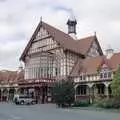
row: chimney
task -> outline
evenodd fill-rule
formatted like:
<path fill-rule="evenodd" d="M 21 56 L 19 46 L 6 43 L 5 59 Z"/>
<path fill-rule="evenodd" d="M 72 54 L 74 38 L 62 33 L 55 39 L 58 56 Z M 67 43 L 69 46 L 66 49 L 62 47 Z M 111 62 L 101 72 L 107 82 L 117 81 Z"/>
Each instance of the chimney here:
<path fill-rule="evenodd" d="M 114 53 L 114 51 L 111 47 L 110 45 L 107 50 L 106 48 L 106 56 L 109 60 L 111 58 Z"/>

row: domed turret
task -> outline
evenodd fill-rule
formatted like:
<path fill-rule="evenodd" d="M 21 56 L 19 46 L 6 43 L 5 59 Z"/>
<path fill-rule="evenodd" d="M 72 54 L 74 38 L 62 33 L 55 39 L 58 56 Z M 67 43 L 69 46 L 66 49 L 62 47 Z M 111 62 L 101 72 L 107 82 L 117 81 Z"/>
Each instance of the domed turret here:
<path fill-rule="evenodd" d="M 72 11 L 70 13 L 70 17 L 69 17 L 67 22 L 68 28 L 68 34 L 74 39 L 76 39 L 76 26 L 77 22 L 75 17 Z"/>

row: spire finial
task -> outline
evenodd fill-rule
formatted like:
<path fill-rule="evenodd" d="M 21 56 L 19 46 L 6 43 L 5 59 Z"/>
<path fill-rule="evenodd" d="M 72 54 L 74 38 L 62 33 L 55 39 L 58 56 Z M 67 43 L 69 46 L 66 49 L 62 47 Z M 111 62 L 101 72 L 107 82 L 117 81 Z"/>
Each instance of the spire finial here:
<path fill-rule="evenodd" d="M 40 20 L 42 23 L 42 17 L 41 15 Z"/>
<path fill-rule="evenodd" d="M 70 9 L 70 14 L 69 19 L 73 21 L 76 21 L 75 15 L 74 14 L 73 9 Z"/>
<path fill-rule="evenodd" d="M 96 36 L 96 31 L 94 31 L 94 36 Z"/>

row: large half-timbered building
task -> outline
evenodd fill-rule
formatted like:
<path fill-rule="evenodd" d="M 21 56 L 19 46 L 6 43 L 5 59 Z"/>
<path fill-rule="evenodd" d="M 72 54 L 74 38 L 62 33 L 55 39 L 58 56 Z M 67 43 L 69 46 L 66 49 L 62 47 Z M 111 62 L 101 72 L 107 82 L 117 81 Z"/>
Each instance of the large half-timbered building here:
<path fill-rule="evenodd" d="M 52 88 L 53 84 L 57 81 L 66 80 L 73 80 L 75 85 L 75 99 L 77 100 L 86 99 L 92 101 L 96 96 L 101 95 L 105 97 L 110 97 L 111 91 L 110 84 L 116 71 L 119 66 L 120 62 L 120 53 L 114 53 L 113 49 L 110 48 L 106 50 L 106 55 L 104 55 L 96 35 L 91 36 L 81 39 L 77 39 L 76 34 L 76 26 L 77 22 L 75 18 L 71 18 L 67 20 L 68 30 L 68 34 L 42 21 L 38 25 L 30 40 L 27 45 L 20 58 L 21 61 L 23 61 L 25 66 L 24 71 L 22 70 L 22 77 L 24 72 L 24 79 L 20 77 L 21 75 L 19 74 L 15 77 L 16 81 L 10 83 L 10 88 L 14 88 L 22 93 L 31 94 L 36 97 L 37 100 L 41 103 L 48 102 L 52 102 Z M 4 90 L 4 84 L 0 88 Z"/>
<path fill-rule="evenodd" d="M 52 26 L 42 21 L 41 20 L 39 24 L 31 38 L 22 55 L 21 56 L 20 60 L 24 61 L 25 65 L 25 80 L 31 85 L 37 88 L 38 90 L 39 97 L 41 96 L 48 99 L 48 95 L 47 95 L 51 90 L 51 84 L 55 82 L 55 81 L 59 81 L 63 79 L 67 79 L 69 77 L 73 79 L 73 80 L 77 78 L 75 77 L 78 76 L 81 70 L 77 71 L 75 71 L 76 67 L 79 69 L 81 69 L 83 65 L 83 61 L 88 58 L 91 58 L 104 55 L 98 41 L 96 35 L 88 37 L 81 39 L 77 39 L 76 36 L 76 27 L 77 21 L 74 19 L 68 19 L 67 23 L 68 27 L 68 34 L 63 32 Z"/>

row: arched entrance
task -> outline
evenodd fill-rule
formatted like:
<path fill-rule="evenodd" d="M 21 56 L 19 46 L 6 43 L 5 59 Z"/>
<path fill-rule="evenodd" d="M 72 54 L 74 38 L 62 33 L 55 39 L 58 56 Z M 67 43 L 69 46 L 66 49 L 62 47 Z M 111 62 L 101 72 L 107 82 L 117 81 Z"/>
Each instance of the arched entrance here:
<path fill-rule="evenodd" d="M 8 96 L 9 101 L 12 101 L 14 97 L 15 91 L 14 87 L 13 89 L 12 87 L 9 91 L 9 98 Z"/>
<path fill-rule="evenodd" d="M 42 86 L 41 89 L 42 100 L 42 104 L 43 104 L 47 102 L 47 91 L 48 87 L 46 86 Z"/>
<path fill-rule="evenodd" d="M 78 101 L 85 100 L 89 100 L 89 89 L 88 85 L 78 85 L 76 88 L 76 100 Z"/>
<path fill-rule="evenodd" d="M 108 87 L 108 92 L 109 98 L 112 97 L 112 94 L 111 83 Z"/>
<path fill-rule="evenodd" d="M 106 87 L 104 83 L 98 83 L 93 85 L 94 93 L 94 97 L 105 97 L 105 91 Z"/>
<path fill-rule="evenodd" d="M 36 87 L 35 88 L 35 98 L 37 103 L 42 103 L 43 104 L 47 102 L 48 102 L 48 86 L 44 85 L 46 86 Z"/>
<path fill-rule="evenodd" d="M 2 92 L 2 101 L 7 101 L 8 100 L 8 96 L 9 90 L 6 88 L 4 88 Z"/>
<path fill-rule="evenodd" d="M 0 102 L 2 99 L 1 88 L 0 91 Z"/>

